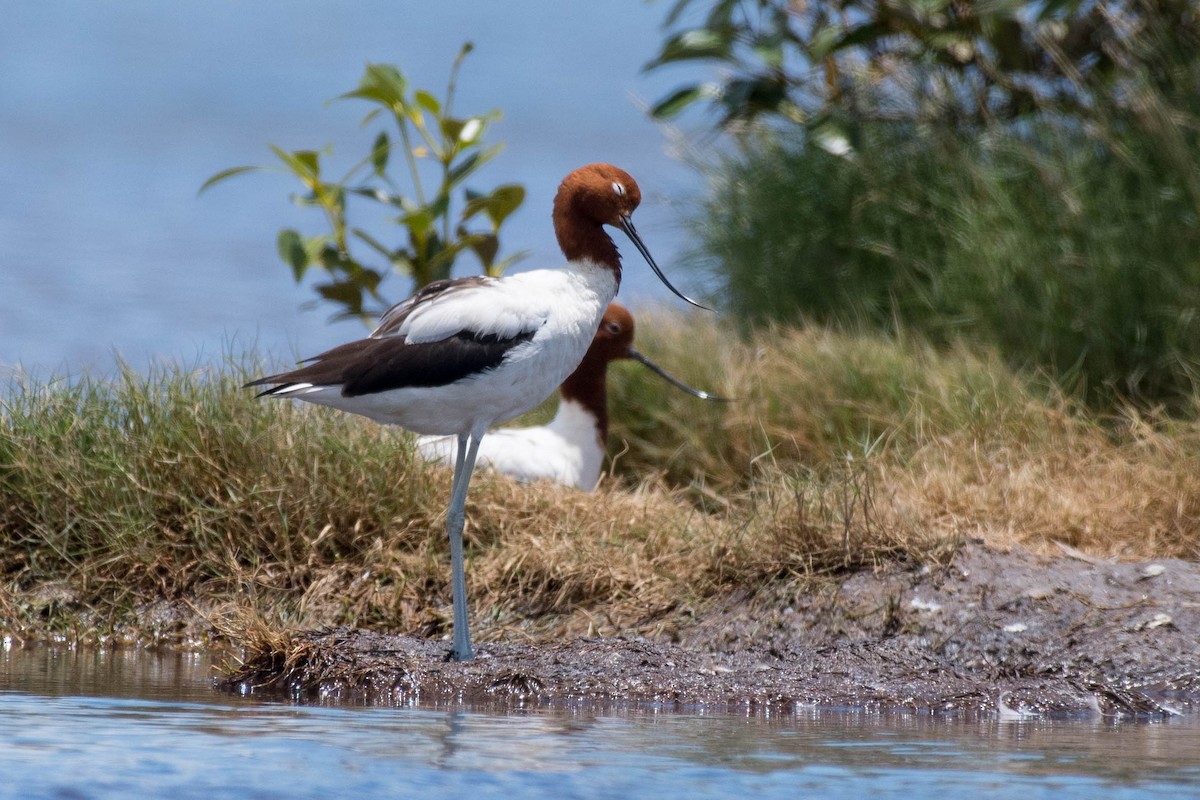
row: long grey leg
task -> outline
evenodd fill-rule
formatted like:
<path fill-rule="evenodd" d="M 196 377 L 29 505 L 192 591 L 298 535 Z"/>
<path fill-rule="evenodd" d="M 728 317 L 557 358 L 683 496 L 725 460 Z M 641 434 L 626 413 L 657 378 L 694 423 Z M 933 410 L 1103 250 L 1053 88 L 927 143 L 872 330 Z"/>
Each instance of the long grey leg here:
<path fill-rule="evenodd" d="M 465 519 L 465 502 L 477 455 L 481 436 L 459 435 L 455 471 L 447 520 L 447 527 L 450 543 L 452 566 L 453 630 L 453 643 L 452 658 L 457 661 L 473 660 L 474 654 L 469 635 L 463 544 L 462 537 Z"/>

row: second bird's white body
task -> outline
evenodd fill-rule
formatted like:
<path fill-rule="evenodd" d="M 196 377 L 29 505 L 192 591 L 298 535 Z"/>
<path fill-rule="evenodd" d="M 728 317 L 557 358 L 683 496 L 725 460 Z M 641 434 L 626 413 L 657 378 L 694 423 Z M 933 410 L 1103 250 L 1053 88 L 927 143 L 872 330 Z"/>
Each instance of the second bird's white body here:
<path fill-rule="evenodd" d="M 477 464 L 489 467 L 523 482 L 547 480 L 585 490 L 593 490 L 598 483 L 605 453 L 604 444 L 600 439 L 595 415 L 579 403 L 563 397 L 553 420 L 546 425 L 523 428 L 506 428 L 490 431 L 480 442 Z M 417 447 L 425 458 L 453 465 L 457 454 L 456 436 L 426 436 L 418 438 Z"/>

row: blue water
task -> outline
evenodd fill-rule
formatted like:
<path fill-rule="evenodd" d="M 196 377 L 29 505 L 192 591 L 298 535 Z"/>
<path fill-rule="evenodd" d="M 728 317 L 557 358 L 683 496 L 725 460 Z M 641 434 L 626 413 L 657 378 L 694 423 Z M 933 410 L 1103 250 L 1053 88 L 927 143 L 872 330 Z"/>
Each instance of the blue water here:
<path fill-rule="evenodd" d="M 479 174 L 478 189 L 514 181 L 528 187 L 527 203 L 510 221 L 504 252 L 532 251 L 518 269 L 558 265 L 560 260 L 548 220 L 556 183 L 569 169 L 596 160 L 613 161 L 638 177 L 646 197 L 636 219 L 646 242 L 677 286 L 694 290 L 678 210 L 700 190 L 700 177 L 673 157 L 671 140 L 641 110 L 683 79 L 681 74 L 643 75 L 641 68 L 662 43 L 661 22 L 672 2 L 635 0 L 589 3 L 531 0 L 517 4 L 475 0 L 450 3 L 414 3 L 383 0 L 331 3 L 314 0 L 209 0 L 202 2 L 59 0 L 5 3 L 0 41 L 0 377 L 20 366 L 39 374 L 111 369 L 117 354 L 138 368 L 153 360 L 216 361 L 227 348 L 255 345 L 282 359 L 311 354 L 365 332 L 358 322 L 326 323 L 333 308 L 299 309 L 316 296 L 308 286 L 296 287 L 275 252 L 275 234 L 284 225 L 321 233 L 318 211 L 297 209 L 287 198 L 296 189 L 283 175 L 247 175 L 196 196 L 202 182 L 227 166 L 268 163 L 268 142 L 292 149 L 335 145 L 332 163 L 344 169 L 362 156 L 375 130 L 359 130 L 363 104 L 327 101 L 355 86 L 367 61 L 395 62 L 415 83 L 441 94 L 450 64 L 465 39 L 477 44 L 462 71 L 456 108 L 462 113 L 503 110 L 491 140 L 505 140 L 507 150 Z M 622 295 L 635 309 L 655 301 L 679 307 L 640 261 L 630 266 Z M 356 222 L 386 232 L 381 214 L 366 208 Z M 392 278 L 383 288 L 392 301 L 409 294 L 406 282 Z M 464 259 L 460 273 L 478 269 Z"/>
<path fill-rule="evenodd" d="M 808 709 L 777 717 L 669 713 L 651 708 L 482 711 L 458 708 L 301 706 L 257 701 L 217 693 L 209 687 L 210 665 L 201 655 L 7 648 L 0 652 L 0 798 L 314 798 L 424 796 L 485 798 L 596 797 L 916 798 L 929 796 L 991 798 L 1200 797 L 1200 726 L 1194 718 L 1156 724 L 957 721 L 907 714 L 865 714 L 846 710 Z"/>

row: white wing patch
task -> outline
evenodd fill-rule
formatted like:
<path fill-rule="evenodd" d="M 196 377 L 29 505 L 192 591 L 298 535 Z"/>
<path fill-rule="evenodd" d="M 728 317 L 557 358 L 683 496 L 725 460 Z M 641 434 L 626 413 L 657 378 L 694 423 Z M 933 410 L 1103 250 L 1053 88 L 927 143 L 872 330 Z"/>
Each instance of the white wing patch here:
<path fill-rule="evenodd" d="M 480 336 L 494 335 L 503 340 L 510 339 L 537 329 L 544 325 L 552 310 L 548 303 L 538 303 L 511 280 L 502 280 L 490 284 L 461 289 L 435 296 L 416 304 L 393 334 L 406 336 L 408 343 L 437 342 L 466 330 Z"/>

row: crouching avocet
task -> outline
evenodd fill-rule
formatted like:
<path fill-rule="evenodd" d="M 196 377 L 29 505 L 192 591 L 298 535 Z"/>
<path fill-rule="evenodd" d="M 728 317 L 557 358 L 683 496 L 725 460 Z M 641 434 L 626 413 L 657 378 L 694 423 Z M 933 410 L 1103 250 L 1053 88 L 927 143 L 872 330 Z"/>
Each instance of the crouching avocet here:
<path fill-rule="evenodd" d="M 396 424 L 420 434 L 457 436 L 457 454 L 447 519 L 452 564 L 453 658 L 460 661 L 474 658 L 469 634 L 462 542 L 466 495 L 481 439 L 489 427 L 523 414 L 547 398 L 579 365 L 621 280 L 621 260 L 604 224 L 622 228 L 659 278 L 678 296 L 698 306 L 668 283 L 639 237 L 630 217 L 642 198 L 637 183 L 626 172 L 608 164 L 591 164 L 570 172 L 562 182 L 553 203 L 555 235 L 568 263 L 561 269 L 531 271 L 501 278 L 473 277 L 433 282 L 386 312 L 370 337 L 342 345 L 315 357 L 300 369 L 259 379 L 248 385 L 271 385 L 261 395 L 299 399 L 366 416 L 381 423 Z"/>
<path fill-rule="evenodd" d="M 559 388 L 560 402 L 554 417 L 547 425 L 518 428 L 502 428 L 490 431 L 480 444 L 477 462 L 524 482 L 547 480 L 590 491 L 599 481 L 607 441 L 608 421 L 606 385 L 607 365 L 614 360 L 627 359 L 638 361 L 681 390 L 701 399 L 724 402 L 728 400 L 693 388 L 676 379 L 633 348 L 635 326 L 633 318 L 626 308 L 614 302 L 610 304 L 586 354 L 576 369 Z M 417 441 L 417 448 L 428 459 L 453 465 L 456 455 L 456 439 L 452 436 L 424 436 Z"/>

